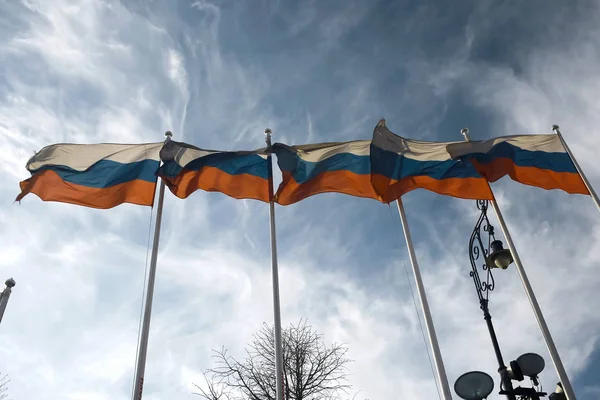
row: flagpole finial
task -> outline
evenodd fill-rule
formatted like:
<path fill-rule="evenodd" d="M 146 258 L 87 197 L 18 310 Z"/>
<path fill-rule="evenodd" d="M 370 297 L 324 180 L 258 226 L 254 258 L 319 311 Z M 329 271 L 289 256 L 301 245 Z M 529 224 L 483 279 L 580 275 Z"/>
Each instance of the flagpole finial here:
<path fill-rule="evenodd" d="M 557 131 L 559 131 L 559 126 L 557 125 L 552 125 L 552 132 L 553 130 L 556 134 Z"/>
<path fill-rule="evenodd" d="M 467 128 L 462 128 L 460 132 L 464 137 L 466 141 L 470 141 L 471 140 L 469 134 L 469 129 Z"/>

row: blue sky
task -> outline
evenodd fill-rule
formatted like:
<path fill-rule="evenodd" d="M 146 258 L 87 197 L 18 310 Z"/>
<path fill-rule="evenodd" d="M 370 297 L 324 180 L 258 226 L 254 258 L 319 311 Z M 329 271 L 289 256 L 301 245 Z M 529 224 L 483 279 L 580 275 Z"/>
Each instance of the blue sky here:
<path fill-rule="evenodd" d="M 596 163 L 599 117 L 600 6 L 596 3 L 466 1 L 450 3 L 405 1 L 187 1 L 11 0 L 0 2 L 0 169 L 0 278 L 14 277 L 17 282 L 0 330 L 0 371 L 9 374 L 12 399 L 127 399 L 131 391 L 151 213 L 151 209 L 129 205 L 103 211 L 41 201 L 32 195 L 13 205 L 19 181 L 29 176 L 24 166 L 33 151 L 51 143 L 156 142 L 170 129 L 175 139 L 213 150 L 255 149 L 264 146 L 264 128 L 273 128 L 274 140 L 290 144 L 370 138 L 374 125 L 383 116 L 394 133 L 419 140 L 461 140 L 460 128 L 469 127 L 474 140 L 510 134 L 546 133 L 557 123 L 594 186 L 600 185 L 600 169 Z M 330 341 L 347 342 L 352 360 L 350 383 L 360 399 L 429 399 L 438 398 L 405 273 L 408 259 L 395 209 L 370 200 L 326 193 L 277 210 L 283 324 L 305 318 Z M 201 383 L 201 371 L 211 366 L 210 350 L 225 345 L 237 356 L 262 322 L 272 322 L 268 207 L 260 202 L 234 200 L 217 193 L 197 192 L 184 201 L 170 195 L 166 198 L 145 383 L 145 399 L 194 399 L 192 382 Z M 600 255 L 600 216 L 589 198 L 523 186 L 503 179 L 493 186 L 579 399 L 597 399 L 600 377 L 598 295 Z M 404 199 L 449 379 L 473 369 L 489 372 L 497 382 L 494 356 L 468 273 L 468 238 L 478 215 L 474 203 L 415 190 Z M 554 388 L 557 378 L 515 269 L 499 272 L 490 307 L 507 361 L 531 350 L 545 356 L 547 367 L 541 378 L 546 390 Z"/>

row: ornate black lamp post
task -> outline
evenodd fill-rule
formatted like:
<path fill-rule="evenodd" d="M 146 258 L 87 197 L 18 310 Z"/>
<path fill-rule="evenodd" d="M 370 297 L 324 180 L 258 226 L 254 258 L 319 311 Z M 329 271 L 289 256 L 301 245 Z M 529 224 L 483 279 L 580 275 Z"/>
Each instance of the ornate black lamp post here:
<path fill-rule="evenodd" d="M 11 293 L 12 289 L 15 285 L 16 284 L 14 279 L 13 278 L 9 278 L 5 283 L 6 287 L 3 291 L 0 292 L 0 322 L 1 322 Z"/>
<path fill-rule="evenodd" d="M 499 394 L 504 395 L 510 400 L 538 400 L 547 394 L 538 390 L 539 385 L 538 374 L 544 369 L 545 365 L 543 358 L 535 353 L 527 353 L 509 363 L 509 368 L 505 365 L 489 310 L 489 293 L 494 290 L 495 284 L 492 272 L 494 268 L 506 269 L 513 261 L 512 255 L 508 249 L 504 249 L 501 241 L 495 239 L 494 228 L 490 223 L 487 216 L 488 200 L 477 200 L 477 206 L 481 213 L 470 238 L 469 247 L 469 253 L 472 269 L 470 273 L 479 299 L 480 307 L 483 312 L 497 360 L 501 383 Z M 481 400 L 487 398 L 493 390 L 494 383 L 492 378 L 486 373 L 479 371 L 473 371 L 465 374 L 458 378 L 454 386 L 456 393 L 465 400 Z M 533 387 L 513 387 L 512 381 L 523 381 L 525 376 L 530 377 Z M 479 273 L 478 265 L 480 265 L 485 275 L 483 280 Z M 482 237 L 482 231 L 487 233 L 487 244 Z"/>

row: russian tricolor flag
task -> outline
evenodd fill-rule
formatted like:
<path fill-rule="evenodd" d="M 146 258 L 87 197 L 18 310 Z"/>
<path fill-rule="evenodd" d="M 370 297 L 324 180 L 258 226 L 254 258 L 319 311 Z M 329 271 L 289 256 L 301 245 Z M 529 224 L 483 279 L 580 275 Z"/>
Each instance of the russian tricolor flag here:
<path fill-rule="evenodd" d="M 334 142 L 304 145 L 290 146 L 278 143 L 273 144 L 273 151 L 277 156 L 277 161 L 283 178 L 275 197 L 277 203 L 283 205 L 290 205 L 310 196 L 321 193 L 334 192 L 355 196 L 380 200 L 371 183 L 370 146 L 371 141 L 367 140 L 345 142 Z"/>
<path fill-rule="evenodd" d="M 389 130 L 382 118 L 374 129 L 370 153 L 371 161 L 372 183 L 375 190 L 384 202 L 390 202 L 399 198 L 404 194 L 415 189 L 422 188 L 439 194 L 466 199 L 484 199 L 491 200 L 493 197 L 487 181 L 471 163 L 453 159 L 446 147 L 451 143 L 445 142 L 429 142 L 406 139 L 396 135 Z"/>
<path fill-rule="evenodd" d="M 448 146 L 448 151 L 454 158 L 470 162 L 488 181 L 493 182 L 508 174 L 514 180 L 523 184 L 539 187 L 547 190 L 554 189 L 560 189 L 572 194 L 590 194 L 587 189 L 572 160 L 563 145 L 558 134 L 534 134 L 532 135 L 518 135 L 501 137 L 483 141 L 475 141 L 455 143 Z"/>
<path fill-rule="evenodd" d="M 29 193 L 33 193 L 45 201 L 62 202 L 103 209 L 111 208 L 123 203 L 130 203 L 152 207 L 157 181 L 156 173 L 160 165 L 159 152 L 163 142 L 145 144 L 57 144 L 46 146 L 31 158 L 26 166 L 32 177 L 20 183 L 21 192 L 15 200 L 19 201 Z"/>
<path fill-rule="evenodd" d="M 253 151 L 221 151 L 205 150 L 182 142 L 168 141 L 160 152 L 160 157 L 164 163 L 157 173 L 165 182 L 173 194 L 180 198 L 187 198 L 190 194 L 199 189 L 220 192 L 237 199 L 255 199 L 269 203 L 268 178 L 267 149 L 265 148 Z"/>

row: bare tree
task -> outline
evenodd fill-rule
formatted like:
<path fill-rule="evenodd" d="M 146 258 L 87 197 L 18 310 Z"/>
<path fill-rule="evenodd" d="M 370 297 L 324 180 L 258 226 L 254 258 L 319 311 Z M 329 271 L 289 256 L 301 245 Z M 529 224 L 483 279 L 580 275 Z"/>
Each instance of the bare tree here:
<path fill-rule="evenodd" d="M 8 392 L 7 394 L 8 388 L 8 384 L 10 380 L 6 374 L 4 376 L 0 377 L 0 400 L 5 400 L 8 396 Z"/>
<path fill-rule="evenodd" d="M 229 387 L 223 384 L 220 384 L 216 381 L 214 376 L 207 376 L 206 372 L 203 373 L 207 388 L 203 388 L 196 384 L 194 384 L 200 392 L 195 394 L 199 395 L 203 397 L 208 400 L 237 400 L 237 398 L 231 395 Z"/>
<path fill-rule="evenodd" d="M 352 361 L 347 358 L 348 348 L 342 344 L 325 345 L 322 338 L 307 322 L 302 320 L 296 325 L 291 325 L 282 331 L 284 379 L 284 399 L 289 400 L 335 400 L 346 394 L 351 387 L 347 382 L 347 364 Z M 245 348 L 246 356 L 240 360 L 230 356 L 225 348 L 213 352 L 218 366 L 205 372 L 206 390 L 195 384 L 200 391 L 199 395 L 208 400 L 275 400 L 276 396 L 274 329 L 266 324 L 253 336 L 252 342 Z"/>

